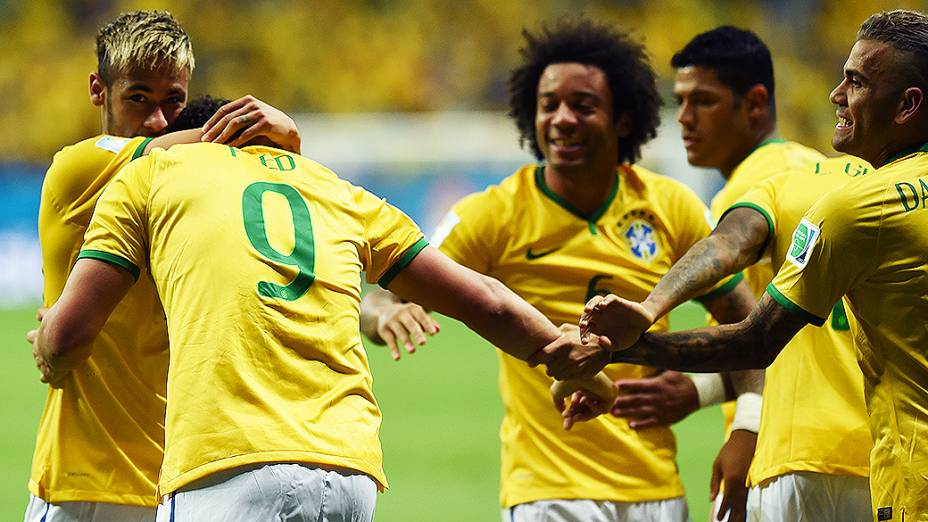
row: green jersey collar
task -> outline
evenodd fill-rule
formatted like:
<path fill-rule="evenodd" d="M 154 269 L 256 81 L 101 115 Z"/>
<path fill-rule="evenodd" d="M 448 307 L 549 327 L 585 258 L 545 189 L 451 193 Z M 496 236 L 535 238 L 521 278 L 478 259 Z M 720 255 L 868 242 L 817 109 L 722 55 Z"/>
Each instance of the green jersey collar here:
<path fill-rule="evenodd" d="M 903 149 L 890 157 L 885 163 L 888 164 L 909 155 L 919 152 L 928 152 L 928 142 L 920 146 L 916 146 Z"/>
<path fill-rule="evenodd" d="M 578 209 L 562 197 L 557 194 L 547 185 L 544 175 L 544 164 L 538 164 L 535 170 L 535 178 L 536 184 L 542 193 L 566 210 L 577 217 L 587 222 L 588 226 L 593 234 L 596 234 L 596 223 L 605 213 L 611 205 L 617 195 L 620 181 L 618 173 L 616 175 L 616 180 L 609 194 L 600 207 L 590 215 L 587 215 Z"/>

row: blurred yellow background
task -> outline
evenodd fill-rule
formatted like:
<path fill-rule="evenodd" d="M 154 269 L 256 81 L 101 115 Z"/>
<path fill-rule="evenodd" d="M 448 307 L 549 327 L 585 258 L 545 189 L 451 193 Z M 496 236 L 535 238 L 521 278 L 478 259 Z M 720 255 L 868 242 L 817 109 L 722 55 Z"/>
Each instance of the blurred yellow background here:
<path fill-rule="evenodd" d="M 670 56 L 696 34 L 720 24 L 733 24 L 754 30 L 770 45 L 775 63 L 781 134 L 827 151 L 835 114 L 826 96 L 839 78 L 841 67 L 860 23 L 874 11 L 902 7 L 925 9 L 925 2 L 893 2 L 825 0 L 750 1 L 536 0 L 411 1 L 365 0 L 313 1 L 276 0 L 184 1 L 143 2 L 113 1 L 0 0 L 0 151 L 0 161 L 46 162 L 59 147 L 99 132 L 99 112 L 88 103 L 88 74 L 95 66 L 94 39 L 97 28 L 121 11 L 141 8 L 169 9 L 192 37 L 197 63 L 190 92 L 231 97 L 252 93 L 289 112 L 348 112 L 470 110 L 505 110 L 507 72 L 517 61 L 523 27 L 531 29 L 560 16 L 582 14 L 632 32 L 646 43 L 659 76 L 666 105 L 672 106 Z"/>

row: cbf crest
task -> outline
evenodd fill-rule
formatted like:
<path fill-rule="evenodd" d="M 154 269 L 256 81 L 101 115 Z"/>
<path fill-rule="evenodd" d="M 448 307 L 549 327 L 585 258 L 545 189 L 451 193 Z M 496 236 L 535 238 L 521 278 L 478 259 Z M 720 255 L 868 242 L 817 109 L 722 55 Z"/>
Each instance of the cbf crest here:
<path fill-rule="evenodd" d="M 658 256 L 660 249 L 658 235 L 654 223 L 655 217 L 652 213 L 642 210 L 635 210 L 626 214 L 618 224 L 620 228 L 620 233 L 625 240 L 632 255 L 648 263 Z"/>

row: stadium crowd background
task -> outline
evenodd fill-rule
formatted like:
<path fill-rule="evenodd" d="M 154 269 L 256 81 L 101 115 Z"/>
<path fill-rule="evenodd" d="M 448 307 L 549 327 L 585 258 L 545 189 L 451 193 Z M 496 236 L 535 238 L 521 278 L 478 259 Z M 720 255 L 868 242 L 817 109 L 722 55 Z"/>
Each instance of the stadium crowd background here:
<path fill-rule="evenodd" d="M 197 64 L 190 96 L 206 93 L 232 98 L 251 92 L 293 115 L 304 133 L 304 153 L 387 198 L 429 230 L 454 200 L 501 178 L 531 157 L 517 146 L 515 129 L 505 117 L 506 78 L 521 44 L 520 30 L 579 12 L 627 30 L 645 42 L 657 72 L 665 107 L 660 135 L 645 152 L 642 164 L 686 182 L 707 201 L 722 182 L 719 176 L 696 172 L 685 163 L 674 113 L 669 57 L 695 34 L 722 23 L 754 29 L 770 46 L 775 64 L 780 134 L 827 152 L 835 114 L 826 97 L 839 76 L 849 43 L 861 21 L 874 11 L 897 7 L 926 8 L 926 2 L 809 0 L 759 1 L 698 0 L 678 1 L 531 0 L 446 2 L 442 0 L 305 2 L 281 0 L 224 2 L 221 6 L 200 1 L 4 0 L 0 2 L 0 98 L 0 191 L 6 200 L 0 212 L 0 308 L 37 301 L 41 286 L 35 223 L 42 175 L 57 149 L 97 132 L 99 115 L 87 100 L 87 75 L 94 67 L 93 37 L 99 25 L 122 11 L 141 8 L 169 9 L 181 21 L 194 43 Z"/>

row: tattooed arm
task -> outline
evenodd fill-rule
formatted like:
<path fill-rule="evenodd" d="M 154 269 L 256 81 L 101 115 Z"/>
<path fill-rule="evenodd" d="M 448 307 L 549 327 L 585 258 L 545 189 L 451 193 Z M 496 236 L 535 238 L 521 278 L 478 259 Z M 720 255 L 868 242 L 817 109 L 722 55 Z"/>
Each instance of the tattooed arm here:
<path fill-rule="evenodd" d="M 750 208 L 739 207 L 727 213 L 712 234 L 693 245 L 686 253 L 660 280 L 643 304 L 656 321 L 675 307 L 695 297 L 727 276 L 735 273 L 755 263 L 763 253 L 770 236 L 770 226 L 762 214 Z M 720 322 L 727 322 L 715 312 L 724 314 L 733 307 L 738 308 L 743 305 L 744 293 L 733 296 L 737 300 L 719 301 L 717 309 L 709 309 Z"/>
<path fill-rule="evenodd" d="M 644 334 L 631 348 L 613 353 L 612 361 L 650 365 L 683 371 L 712 372 L 745 369 L 759 369 L 769 366 L 785 345 L 807 322 L 781 306 L 768 295 L 764 294 L 758 305 L 747 318 L 739 323 L 683 332 Z M 608 327 L 602 329 L 598 323 L 609 324 L 609 305 L 589 323 L 589 332 L 608 335 Z"/>

